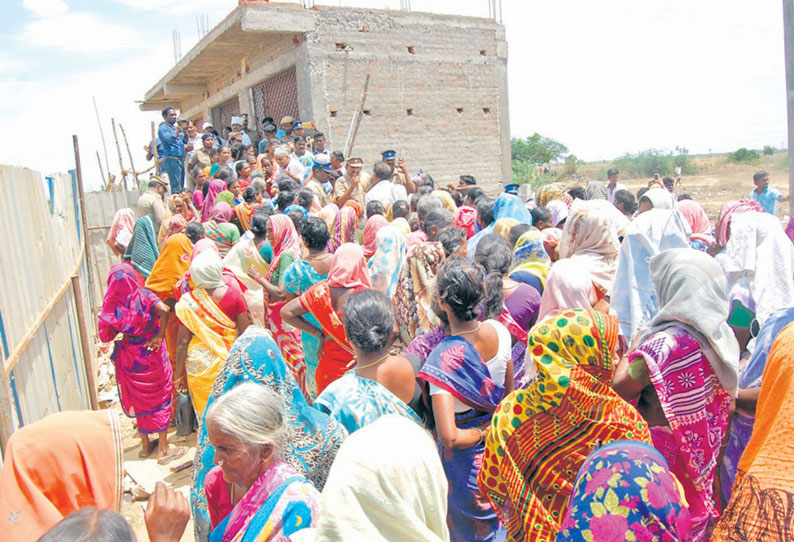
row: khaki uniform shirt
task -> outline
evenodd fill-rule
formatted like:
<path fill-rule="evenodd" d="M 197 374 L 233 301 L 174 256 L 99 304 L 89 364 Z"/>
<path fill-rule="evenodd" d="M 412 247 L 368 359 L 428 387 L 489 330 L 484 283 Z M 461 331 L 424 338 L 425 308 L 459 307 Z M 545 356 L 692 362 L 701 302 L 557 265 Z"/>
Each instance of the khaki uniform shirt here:
<path fill-rule="evenodd" d="M 365 206 L 365 191 L 361 189 L 362 185 L 366 191 L 370 183 L 371 177 L 367 172 L 361 171 L 361 184 L 352 190 L 351 198 L 358 203 L 364 210 Z M 346 173 L 337 180 L 334 187 L 333 196 L 335 203 L 340 206 L 342 205 L 337 200 L 346 193 L 353 182 L 352 177 L 347 173 Z"/>
<path fill-rule="evenodd" d="M 330 199 L 325 189 L 322 184 L 317 181 L 313 179 L 306 184 L 305 189 L 312 191 L 320 207 L 323 207 L 331 203 Z"/>

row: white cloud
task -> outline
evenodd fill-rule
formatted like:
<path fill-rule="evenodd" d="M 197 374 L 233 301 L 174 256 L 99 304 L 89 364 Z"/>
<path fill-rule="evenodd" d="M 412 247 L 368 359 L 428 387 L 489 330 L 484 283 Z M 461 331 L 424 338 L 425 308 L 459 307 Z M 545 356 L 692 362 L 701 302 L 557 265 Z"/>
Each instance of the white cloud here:
<path fill-rule="evenodd" d="M 34 14 L 39 17 L 47 17 L 65 14 L 69 6 L 62 0 L 23 0 L 23 6 Z"/>
<path fill-rule="evenodd" d="M 100 52 L 120 50 L 143 45 L 143 40 L 130 28 L 109 23 L 90 13 L 69 13 L 35 20 L 27 25 L 19 38 L 29 45 L 47 48 L 55 48 L 69 52 Z"/>

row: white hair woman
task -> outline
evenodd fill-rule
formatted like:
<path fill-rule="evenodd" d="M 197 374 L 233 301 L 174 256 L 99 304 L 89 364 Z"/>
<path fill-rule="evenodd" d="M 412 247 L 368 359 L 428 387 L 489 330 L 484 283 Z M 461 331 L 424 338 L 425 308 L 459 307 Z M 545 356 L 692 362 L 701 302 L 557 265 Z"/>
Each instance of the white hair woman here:
<path fill-rule="evenodd" d="M 205 477 L 205 489 L 212 529 L 210 540 L 264 539 L 271 540 L 285 540 L 296 531 L 316 524 L 319 493 L 307 479 L 283 461 L 282 443 L 286 430 L 286 416 L 279 397 L 267 388 L 253 383 L 244 383 L 224 394 L 209 407 L 205 420 L 209 438 L 215 449 L 214 461 L 217 465 Z"/>

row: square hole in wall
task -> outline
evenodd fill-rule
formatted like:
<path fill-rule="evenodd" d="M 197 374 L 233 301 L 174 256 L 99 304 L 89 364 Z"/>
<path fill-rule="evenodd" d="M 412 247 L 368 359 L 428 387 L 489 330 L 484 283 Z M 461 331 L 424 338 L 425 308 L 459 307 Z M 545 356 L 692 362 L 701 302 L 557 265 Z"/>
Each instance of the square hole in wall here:
<path fill-rule="evenodd" d="M 407 108 L 406 111 L 407 116 L 413 116 L 413 109 L 411 108 Z"/>
<path fill-rule="evenodd" d="M 337 52 L 345 52 L 352 51 L 352 47 L 348 44 L 343 42 L 339 42 L 335 44 L 335 48 Z"/>
<path fill-rule="evenodd" d="M 464 110 L 463 107 L 457 107 L 456 110 L 459 113 L 463 113 Z"/>
<path fill-rule="evenodd" d="M 486 114 L 490 114 L 491 110 L 489 107 L 483 107 L 483 113 Z"/>
<path fill-rule="evenodd" d="M 371 111 L 369 110 L 363 110 L 363 114 L 366 116 L 370 116 L 371 115 Z"/>
<path fill-rule="evenodd" d="M 330 117 L 337 117 L 337 110 L 330 110 Z"/>
<path fill-rule="evenodd" d="M 484 49 L 480 49 L 479 52 L 480 56 L 486 56 L 486 50 Z"/>
<path fill-rule="evenodd" d="M 407 46 L 408 53 L 412 54 L 416 54 L 415 48 L 412 44 L 411 46 Z"/>

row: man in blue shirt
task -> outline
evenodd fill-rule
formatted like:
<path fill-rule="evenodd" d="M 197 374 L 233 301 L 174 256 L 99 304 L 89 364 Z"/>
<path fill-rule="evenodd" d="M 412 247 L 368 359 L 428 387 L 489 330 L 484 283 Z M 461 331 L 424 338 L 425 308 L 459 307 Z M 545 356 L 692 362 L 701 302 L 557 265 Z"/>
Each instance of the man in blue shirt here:
<path fill-rule="evenodd" d="M 184 187 L 185 169 L 184 165 L 186 136 L 178 124 L 176 111 L 172 106 L 167 106 L 161 111 L 164 121 L 158 126 L 158 137 L 163 149 L 163 153 L 160 166 L 162 171 L 168 175 L 172 195 L 178 192 Z"/>
<path fill-rule="evenodd" d="M 750 194 L 751 199 L 758 201 L 764 210 L 766 212 L 774 215 L 776 210 L 776 205 L 778 201 L 785 202 L 789 201 L 791 195 L 783 196 L 781 192 L 774 188 L 769 188 L 769 177 L 767 172 L 762 170 L 757 172 L 753 175 L 753 179 L 756 189 Z"/>

